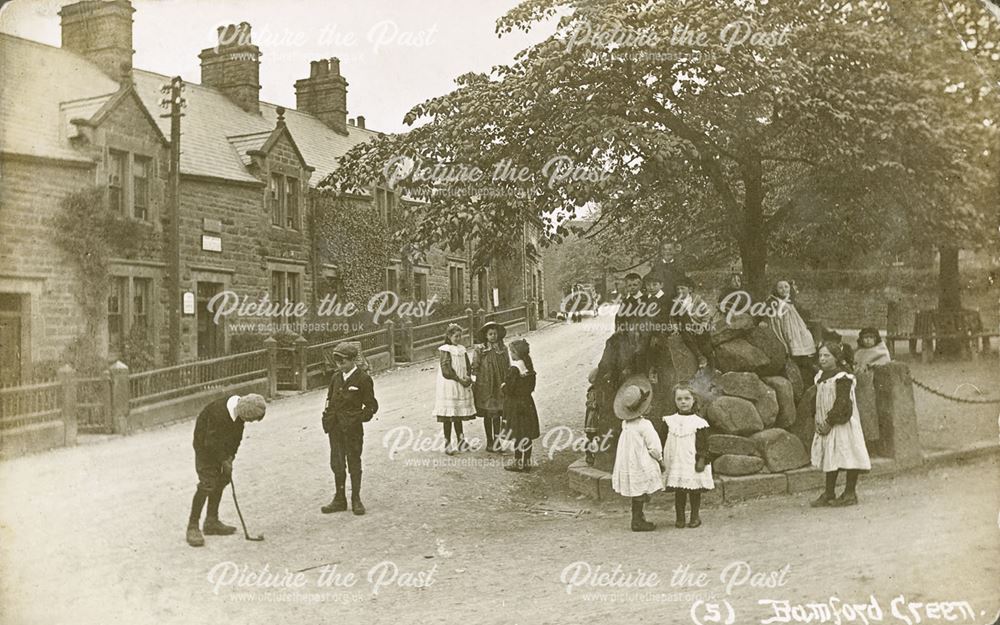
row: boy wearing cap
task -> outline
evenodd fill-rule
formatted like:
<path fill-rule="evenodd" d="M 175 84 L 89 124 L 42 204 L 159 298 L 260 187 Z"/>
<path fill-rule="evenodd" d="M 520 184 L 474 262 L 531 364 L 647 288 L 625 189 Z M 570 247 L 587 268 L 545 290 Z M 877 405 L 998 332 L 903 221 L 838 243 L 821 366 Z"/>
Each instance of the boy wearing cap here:
<path fill-rule="evenodd" d="M 330 503 L 321 507 L 323 513 L 341 512 L 347 509 L 345 485 L 348 471 L 351 478 L 351 509 L 355 515 L 363 515 L 366 510 L 360 499 L 362 470 L 361 459 L 364 432 L 363 423 L 370 421 L 379 408 L 374 392 L 372 378 L 355 364 L 359 354 L 358 347 L 348 343 L 341 343 L 334 347 L 332 357 L 338 369 L 332 375 L 322 421 L 323 429 L 328 436 L 330 447 L 330 465 L 335 477 L 336 491 L 334 498 Z"/>
<path fill-rule="evenodd" d="M 199 526 L 202 511 L 207 500 L 207 512 L 203 530 L 205 535 L 229 535 L 235 533 L 236 528 L 222 523 L 217 516 L 223 491 L 231 477 L 233 461 L 241 442 L 245 423 L 259 421 L 265 416 L 266 404 L 262 395 L 250 394 L 242 397 L 235 395 L 221 398 L 208 404 L 197 417 L 193 438 L 193 445 L 195 452 L 195 466 L 199 481 L 192 503 L 186 537 L 188 544 L 197 547 L 204 545 L 204 538 Z"/>

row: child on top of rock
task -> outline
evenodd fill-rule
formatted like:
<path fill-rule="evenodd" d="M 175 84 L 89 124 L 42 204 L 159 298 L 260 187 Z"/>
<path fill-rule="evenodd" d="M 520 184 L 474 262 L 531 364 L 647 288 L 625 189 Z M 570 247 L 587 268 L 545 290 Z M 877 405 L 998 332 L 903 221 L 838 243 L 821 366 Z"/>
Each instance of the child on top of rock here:
<path fill-rule="evenodd" d="M 867 327 L 859 330 L 858 347 L 854 354 L 854 373 L 860 374 L 875 366 L 885 365 L 891 362 L 891 356 L 877 329 L 872 327 Z"/>
<path fill-rule="evenodd" d="M 852 363 L 851 350 L 846 344 L 822 344 L 818 352 L 819 372 L 815 377 L 816 388 L 815 413 L 816 428 L 811 452 L 812 464 L 826 473 L 825 492 L 810 504 L 814 507 L 832 506 L 837 507 L 857 505 L 856 486 L 860 473 L 871 469 L 870 458 L 866 447 L 855 393 L 856 379 L 849 371 Z M 840 470 L 845 470 L 847 477 L 846 488 L 839 497 L 835 496 L 836 479 Z"/>
<path fill-rule="evenodd" d="M 697 400 L 690 385 L 683 383 L 675 386 L 673 390 L 674 401 L 679 412 L 662 418 L 667 427 L 667 438 L 663 453 L 665 470 L 664 481 L 665 488 L 674 490 L 676 528 L 696 528 L 701 525 L 700 514 L 701 492 L 715 488 L 712 472 L 708 459 L 708 443 L 709 423 L 697 414 Z M 685 509 L 687 499 L 691 504 L 690 522 L 685 523 Z"/>

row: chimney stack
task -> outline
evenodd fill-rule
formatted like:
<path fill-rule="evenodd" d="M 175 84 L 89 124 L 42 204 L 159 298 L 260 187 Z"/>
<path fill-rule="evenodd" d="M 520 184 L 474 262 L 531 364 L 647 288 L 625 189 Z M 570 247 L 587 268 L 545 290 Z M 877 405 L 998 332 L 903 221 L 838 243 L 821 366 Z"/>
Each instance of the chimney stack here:
<path fill-rule="evenodd" d="M 365 129 L 365 117 L 359 115 L 356 120 L 356 124 L 358 128 L 363 129 Z"/>
<path fill-rule="evenodd" d="M 58 13 L 61 18 L 61 46 L 88 59 L 114 80 L 120 82 L 131 74 L 133 54 L 132 40 L 133 8 L 129 0 L 83 0 L 72 4 L 65 5 Z"/>
<path fill-rule="evenodd" d="M 347 135 L 347 111 L 346 100 L 347 82 L 340 73 L 340 61 L 336 57 L 310 62 L 310 77 L 295 81 L 297 109 L 312 114 L 338 133 Z"/>
<path fill-rule="evenodd" d="M 214 48 L 203 49 L 199 56 L 201 63 L 201 84 L 217 89 L 222 92 L 231 100 L 247 112 L 259 113 L 259 94 L 260 88 L 259 71 L 261 51 L 251 40 L 251 26 L 246 21 L 236 25 L 221 26 L 217 29 L 218 43 Z"/>

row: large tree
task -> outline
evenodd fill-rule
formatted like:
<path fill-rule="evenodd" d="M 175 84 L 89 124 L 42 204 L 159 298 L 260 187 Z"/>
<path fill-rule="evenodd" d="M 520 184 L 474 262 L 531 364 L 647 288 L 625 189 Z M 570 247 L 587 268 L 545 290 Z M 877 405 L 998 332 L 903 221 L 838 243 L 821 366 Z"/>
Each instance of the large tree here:
<path fill-rule="evenodd" d="M 769 250 L 792 254 L 822 244 L 834 255 L 877 245 L 879 226 L 902 208 L 915 232 L 941 232 L 942 223 L 959 230 L 977 227 L 974 201 L 955 201 L 954 188 L 968 183 L 971 198 L 985 179 L 969 150 L 971 135 L 983 146 L 983 108 L 958 106 L 947 86 L 981 84 L 983 70 L 997 72 L 996 55 L 981 54 L 974 64 L 959 37 L 942 35 L 953 19 L 931 0 L 841 2 L 774 0 L 527 0 L 498 20 L 498 33 L 531 28 L 550 17 L 558 21 L 557 32 L 489 73 L 460 75 L 455 91 L 414 106 L 405 119 L 417 127 L 403 135 L 387 136 L 353 149 L 326 183 L 336 187 L 358 186 L 386 175 L 408 193 L 424 193 L 429 202 L 420 210 L 415 230 L 405 235 L 427 242 L 478 240 L 484 254 L 511 254 L 516 243 L 509 235 L 525 217 L 540 217 L 555 241 L 565 234 L 564 222 L 589 202 L 601 206 L 598 228 L 622 237 L 623 248 L 650 253 L 659 237 L 672 236 L 699 243 L 705 257 L 737 253 L 752 291 L 763 292 Z M 975 0 L 946 4 L 978 26 L 980 51 L 997 42 L 997 31 Z M 925 51 L 913 24 L 923 24 L 939 35 Z M 553 177 L 553 163 L 573 163 Z M 470 171 L 484 173 L 480 179 L 458 180 Z"/>

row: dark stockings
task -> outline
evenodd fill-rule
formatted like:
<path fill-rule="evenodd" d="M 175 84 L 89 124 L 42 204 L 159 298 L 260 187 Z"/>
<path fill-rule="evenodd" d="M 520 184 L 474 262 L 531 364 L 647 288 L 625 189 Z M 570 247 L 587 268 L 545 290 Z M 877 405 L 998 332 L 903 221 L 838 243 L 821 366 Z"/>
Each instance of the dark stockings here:
<path fill-rule="evenodd" d="M 682 526 L 685 522 L 685 511 L 688 492 L 682 489 L 677 489 L 674 493 L 674 497 L 675 515 L 678 526 Z"/>
<path fill-rule="evenodd" d="M 205 504 L 208 494 L 201 489 L 197 489 L 193 498 L 189 520 L 189 526 L 198 527 L 200 523 L 201 514 Z"/>
<path fill-rule="evenodd" d="M 499 434 L 500 430 L 499 418 L 494 416 L 486 416 L 484 419 L 484 426 L 486 441 L 487 450 L 496 451 L 496 436 Z"/>
<path fill-rule="evenodd" d="M 457 438 L 460 442 L 464 440 L 464 435 L 462 422 L 459 420 L 454 421 L 443 421 L 443 431 L 446 445 L 450 444 L 451 440 L 452 428 L 454 425 L 454 430 Z"/>
<path fill-rule="evenodd" d="M 849 469 L 846 472 L 846 488 L 844 492 L 845 495 L 856 495 L 856 487 L 860 472 L 859 470 Z"/>

